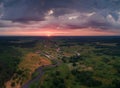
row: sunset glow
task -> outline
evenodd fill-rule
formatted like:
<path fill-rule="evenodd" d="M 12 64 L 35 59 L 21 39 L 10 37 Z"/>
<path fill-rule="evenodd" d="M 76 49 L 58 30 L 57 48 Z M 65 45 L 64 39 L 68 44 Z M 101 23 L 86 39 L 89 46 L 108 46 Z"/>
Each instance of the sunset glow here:
<path fill-rule="evenodd" d="M 110 0 L 106 1 L 102 0 L 103 1 L 97 0 L 83 0 L 78 1 L 80 0 L 73 1 L 75 0 L 69 0 L 69 2 L 67 4 L 65 0 L 58 1 L 56 0 L 52 1 L 48 0 L 27 0 L 27 4 L 25 0 L 21 1 L 17 1 L 15 0 L 15 4 L 13 1 L 14 0 L 5 0 L 1 1 L 0 2 L 0 35 L 11 35 L 27 36 L 75 36 L 94 36 L 96 35 L 101 36 L 105 35 L 103 36 L 112 35 L 110 36 L 116 35 L 120 35 L 120 9 L 119 11 L 120 5 L 118 4 L 117 6 L 116 3 L 119 0 Z M 98 3 L 98 7 L 94 4 L 92 3 Z"/>
<path fill-rule="evenodd" d="M 49 36 L 47 37 L 54 35 L 52 32 L 48 31 L 44 33 L 47 35 L 45 36 Z"/>
<path fill-rule="evenodd" d="M 31 31 L 33 30 L 29 31 L 20 31 L 22 30 L 17 31 L 13 31 L 9 32 L 11 31 L 5 32 L 7 31 L 3 32 L 5 31 L 1 32 L 1 35 L 8 35 L 13 36 L 11 35 L 16 36 L 49 36 L 47 37 L 54 36 L 108 36 L 112 35 L 113 36 L 117 34 L 117 35 L 119 35 L 119 31 L 118 34 L 117 32 L 109 31 L 111 32 L 107 31 L 97 31 L 86 29 L 69 30 L 71 29 L 64 30 L 60 30 L 54 29 L 55 30 L 51 29 L 53 30 L 49 29 L 43 29 L 45 30 L 41 30 Z"/>
<path fill-rule="evenodd" d="M 0 88 L 120 88 L 120 78 L 117 76 L 120 76 L 120 0 L 0 0 Z"/>

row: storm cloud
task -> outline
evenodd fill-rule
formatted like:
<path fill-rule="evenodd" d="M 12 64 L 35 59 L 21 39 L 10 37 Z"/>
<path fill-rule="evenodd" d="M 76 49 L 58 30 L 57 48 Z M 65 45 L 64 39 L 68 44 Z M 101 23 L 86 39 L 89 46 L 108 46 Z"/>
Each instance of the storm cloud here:
<path fill-rule="evenodd" d="M 120 28 L 120 0 L 1 0 L 0 3 L 0 28 L 11 27 L 21 27 L 30 28 L 28 27 L 37 28 L 43 28 L 50 27 L 62 29 L 66 28 L 70 29 L 74 29 L 89 28 L 89 27 L 94 28 L 98 28 L 102 30 L 119 30 Z"/>

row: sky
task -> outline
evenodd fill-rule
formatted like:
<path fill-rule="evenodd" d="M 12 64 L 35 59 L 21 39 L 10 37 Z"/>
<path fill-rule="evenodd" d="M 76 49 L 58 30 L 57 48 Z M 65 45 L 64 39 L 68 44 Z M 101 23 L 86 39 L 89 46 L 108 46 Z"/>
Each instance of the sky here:
<path fill-rule="evenodd" d="M 0 0 L 0 36 L 6 35 L 17 36 L 110 36 L 114 36 L 112 35 L 119 36 L 120 34 L 120 0 Z"/>

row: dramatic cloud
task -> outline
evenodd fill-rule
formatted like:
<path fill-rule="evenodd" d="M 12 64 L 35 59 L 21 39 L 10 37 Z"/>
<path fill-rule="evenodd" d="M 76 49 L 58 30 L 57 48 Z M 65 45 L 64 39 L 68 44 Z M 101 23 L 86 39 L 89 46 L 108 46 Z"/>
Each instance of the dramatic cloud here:
<path fill-rule="evenodd" d="M 28 30 L 34 29 L 34 30 L 46 28 L 52 28 L 60 30 L 69 29 L 73 30 L 75 29 L 79 30 L 82 29 L 87 28 L 91 30 L 93 27 L 93 30 L 98 30 L 98 29 L 103 31 L 110 30 L 114 31 L 119 32 L 120 28 L 120 0 L 0 0 L 0 31 L 10 30 L 9 29 L 9 28 L 13 28 L 15 31 L 15 28 L 21 28 L 21 30 Z"/>

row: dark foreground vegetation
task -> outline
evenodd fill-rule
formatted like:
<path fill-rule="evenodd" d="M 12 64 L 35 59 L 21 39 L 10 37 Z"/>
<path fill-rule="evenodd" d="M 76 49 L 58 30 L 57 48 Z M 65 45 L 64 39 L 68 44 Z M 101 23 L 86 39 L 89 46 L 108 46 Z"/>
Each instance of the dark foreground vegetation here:
<path fill-rule="evenodd" d="M 0 37 L 0 88 L 21 88 L 27 81 L 31 80 L 39 75 L 35 70 L 40 64 L 40 67 L 43 62 L 39 62 L 39 57 L 40 58 L 45 58 L 51 61 L 54 66 L 52 67 L 47 66 L 43 69 L 44 73 L 41 79 L 37 80 L 37 82 L 33 83 L 28 87 L 31 88 L 120 88 L 120 37 L 114 36 L 109 36 L 107 37 Z M 39 65 L 35 64 L 38 62 Z"/>

